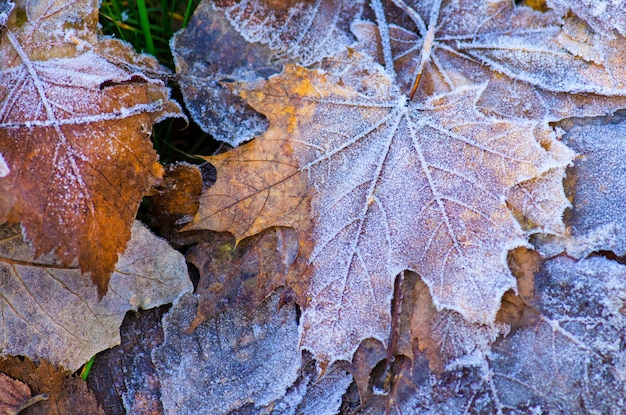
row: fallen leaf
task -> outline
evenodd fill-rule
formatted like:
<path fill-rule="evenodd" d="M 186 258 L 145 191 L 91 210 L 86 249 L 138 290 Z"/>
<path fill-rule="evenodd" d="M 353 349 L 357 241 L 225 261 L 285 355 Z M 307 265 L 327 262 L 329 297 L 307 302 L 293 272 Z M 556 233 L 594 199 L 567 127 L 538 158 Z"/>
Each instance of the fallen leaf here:
<path fill-rule="evenodd" d="M 101 296 L 105 293 L 110 276 L 130 237 L 130 230 L 143 194 L 161 177 L 162 171 L 149 139 L 152 125 L 163 118 L 182 115 L 179 105 L 169 99 L 169 91 L 161 80 L 148 77 L 144 72 L 164 73 L 153 58 L 135 56 L 130 47 L 113 40 L 99 41 L 96 35 L 98 12 L 96 0 L 71 3 L 50 0 L 39 2 L 18 1 L 0 28 L 0 148 L 11 173 L 0 179 L 0 222 L 20 222 L 38 257 L 53 252 L 63 265 L 77 264 L 83 272 L 89 272 Z"/>
<path fill-rule="evenodd" d="M 145 198 L 145 211 L 144 217 L 147 224 L 160 235 L 165 235 L 171 243 L 176 232 L 191 221 L 197 212 L 199 205 L 199 197 L 203 188 L 202 173 L 197 166 L 185 163 L 164 165 L 164 175 L 159 185 L 155 186 Z"/>
<path fill-rule="evenodd" d="M 626 185 L 626 163 L 623 156 L 626 152 L 626 122 L 622 119 L 617 119 L 618 123 L 612 122 L 605 125 L 570 125 L 562 141 L 581 155 L 575 160 L 571 175 L 574 180 L 573 191 L 573 208 L 566 221 L 571 236 L 561 240 L 570 256 L 582 259 L 594 251 L 610 251 L 619 256 L 626 256 Z"/>
<path fill-rule="evenodd" d="M 229 309 L 237 309 L 246 312 L 252 311 L 258 306 L 278 287 L 286 285 L 286 279 L 290 267 L 298 253 L 298 240 L 294 229 L 278 228 L 265 231 L 247 239 L 235 247 L 234 239 L 228 234 L 216 234 L 211 239 L 196 244 L 187 256 L 187 260 L 196 266 L 201 274 L 196 293 L 200 298 L 198 308 L 189 330 L 193 330 L 205 320 Z"/>
<path fill-rule="evenodd" d="M 328 61 L 323 72 L 287 65 L 283 73 L 251 87 L 241 86 L 241 95 L 270 119 L 270 129 L 261 137 L 232 151 L 207 159 L 217 167 L 217 182 L 202 195 L 199 213 L 190 228 L 233 232 L 238 241 L 273 225 L 294 227 L 300 232 L 301 254 L 308 259 L 307 269 L 298 279 L 310 283 L 298 301 L 303 306 L 301 347 L 312 351 L 320 362 L 349 361 L 361 341 L 370 336 L 386 343 L 390 327 L 389 309 L 395 276 L 407 268 L 416 271 L 430 287 L 435 307 L 453 309 L 472 322 L 493 323 L 503 293 L 516 285 L 506 263 L 506 251 L 526 243 L 522 231 L 503 201 L 509 188 L 564 164 L 541 147 L 533 134 L 534 123 L 483 116 L 474 105 L 485 86 L 466 87 L 419 102 L 409 102 L 377 64 L 354 51 Z"/>
<path fill-rule="evenodd" d="M 0 414 L 5 415 L 16 415 L 26 408 L 48 398 L 48 395 L 42 394 L 31 397 L 31 392 L 29 387 L 24 383 L 10 377 L 0 372 Z"/>
<path fill-rule="evenodd" d="M 56 367 L 43 359 L 40 364 L 36 364 L 30 360 L 14 356 L 10 356 L 0 360 L 0 372 L 4 373 L 27 384 L 37 396 L 47 396 L 47 399 L 40 400 L 34 405 L 30 406 L 20 413 L 24 415 L 53 415 L 82 414 L 105 415 L 92 394 L 88 389 L 86 383 L 72 372 L 61 367 Z"/>
<path fill-rule="evenodd" d="M 575 15 L 584 20 L 596 31 L 611 36 L 616 30 L 621 36 L 626 36 L 626 11 L 621 1 L 609 1 L 605 0 L 595 1 L 584 0 L 582 1 L 560 0 L 546 0 L 547 5 L 558 13 L 565 15 L 569 12 L 573 12 Z"/>
<path fill-rule="evenodd" d="M 282 398 L 288 388 L 297 380 L 301 364 L 301 354 L 298 348 L 298 334 L 295 305 L 291 304 L 279 308 L 280 293 L 274 293 L 253 312 L 248 314 L 235 309 L 229 310 L 199 325 L 191 334 L 186 334 L 198 304 L 198 297 L 186 293 L 163 319 L 165 342 L 153 350 L 152 358 L 160 378 L 162 400 L 165 414 L 189 414 L 208 413 L 217 415 L 229 413 L 249 403 L 262 407 Z"/>
<path fill-rule="evenodd" d="M 174 301 L 181 295 L 192 290 L 183 256 L 174 250 L 163 240 L 156 237 L 143 225 L 137 222 L 132 229 L 132 237 L 126 252 L 119 258 L 107 295 L 100 301 L 89 281 L 83 278 L 79 269 L 59 265 L 49 257 L 36 258 L 33 251 L 23 240 L 18 226 L 0 226 L 0 308 L 4 311 L 0 333 L 0 351 L 1 355 L 16 354 L 26 355 L 34 359 L 44 359 L 75 371 L 95 354 L 120 342 L 119 327 L 127 311 L 153 307 Z"/>
<path fill-rule="evenodd" d="M 573 18 L 564 20 L 559 13 L 536 11 L 507 0 L 477 2 L 473 0 L 420 2 L 396 0 L 402 19 L 396 18 L 390 12 L 387 46 L 379 36 L 379 28 L 371 22 L 359 22 L 352 27 L 359 40 L 358 47 L 385 63 L 384 53 L 388 53 L 391 67 L 395 68 L 398 83 L 404 93 L 412 92 L 418 73 L 420 81 L 414 96 L 417 100 L 449 91 L 464 85 L 490 82 L 477 104 L 482 111 L 496 115 L 550 121 L 571 117 L 598 116 L 613 112 L 626 104 L 626 87 L 624 71 L 624 38 L 613 38 L 587 33 L 582 22 Z"/>
<path fill-rule="evenodd" d="M 223 10 L 231 23 L 249 43 L 259 42 L 267 45 L 277 52 L 278 57 L 307 66 L 342 51 L 344 47 L 352 43 L 353 37 L 349 30 L 352 20 L 359 17 L 363 4 L 363 0 L 323 0 L 313 3 L 301 0 L 290 0 L 282 2 L 273 0 L 254 0 L 250 1 L 232 0 L 219 0 L 214 3 L 217 9 Z"/>
<path fill-rule="evenodd" d="M 469 322 L 458 313 L 450 310 L 444 310 L 438 311 L 434 306 L 427 286 L 419 280 L 415 285 L 413 297 L 416 304 L 412 314 L 410 330 L 413 338 L 417 343 L 418 348 L 428 360 L 431 371 L 435 373 L 441 373 L 447 368 L 454 365 L 474 365 L 481 360 L 497 337 L 508 333 L 508 325 L 499 323 L 484 325 Z"/>
<path fill-rule="evenodd" d="M 161 393 L 159 377 L 151 357 L 152 350 L 163 342 L 164 337 L 161 320 L 168 307 L 161 307 L 127 314 L 120 328 L 121 341 L 120 345 L 100 353 L 96 357 L 86 382 L 107 415 L 129 414 L 138 415 L 154 415 L 163 414 L 163 406 L 161 402 Z"/>
<path fill-rule="evenodd" d="M 298 379 L 287 391 L 282 399 L 264 408 L 253 407 L 248 411 L 237 411 L 236 415 L 268 413 L 274 415 L 337 415 L 342 401 L 342 397 L 352 381 L 352 377 L 343 364 L 333 365 L 324 376 L 319 377 L 316 362 L 308 356 L 303 362 L 301 373 Z"/>
<path fill-rule="evenodd" d="M 187 27 L 172 37 L 171 47 L 181 88 L 186 106 L 195 122 L 204 130 L 217 139 L 236 146 L 267 130 L 267 120 L 248 105 L 244 100 L 222 84 L 234 81 L 251 81 L 279 72 L 282 64 L 275 62 L 275 54 L 268 46 L 258 43 L 248 43 L 231 25 L 222 11 L 216 10 L 212 1 L 201 1 Z"/>
<path fill-rule="evenodd" d="M 564 257 L 548 260 L 536 277 L 536 294 L 528 304 L 541 312 L 541 320 L 534 326 L 521 329 L 494 344 L 492 352 L 488 355 L 489 367 L 488 374 L 496 401 L 501 405 L 500 410 L 525 406 L 539 406 L 545 411 L 557 413 L 619 413 L 624 410 L 623 391 L 626 385 L 623 373 L 626 361 L 623 345 L 623 335 L 626 324 L 626 318 L 623 312 L 626 299 L 626 266 L 600 257 L 577 261 Z"/>

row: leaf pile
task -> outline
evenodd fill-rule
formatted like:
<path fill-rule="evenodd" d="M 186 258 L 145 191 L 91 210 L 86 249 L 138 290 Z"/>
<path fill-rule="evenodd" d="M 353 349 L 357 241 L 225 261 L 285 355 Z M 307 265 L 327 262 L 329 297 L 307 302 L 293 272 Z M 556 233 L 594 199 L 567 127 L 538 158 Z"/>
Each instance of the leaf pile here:
<path fill-rule="evenodd" d="M 581 260 L 545 274 L 550 281 L 559 278 L 594 285 L 584 276 L 602 266 L 582 259 L 597 251 L 620 255 L 622 203 L 607 201 L 602 214 L 594 207 L 602 200 L 593 184 L 598 179 L 596 159 L 604 163 L 622 151 L 621 117 L 598 127 L 606 139 L 582 131 L 593 119 L 626 108 L 625 48 L 619 24 L 623 11 L 607 12 L 613 19 L 601 28 L 575 6 L 534 9 L 505 1 L 371 1 L 351 15 L 350 32 L 341 49 L 302 56 L 303 39 L 331 29 L 320 23 L 333 15 L 333 29 L 347 26 L 341 2 L 319 2 L 312 17 L 302 21 L 306 2 L 290 2 L 288 13 L 260 1 L 206 3 L 172 46 L 183 81 L 233 94 L 268 120 L 268 129 L 252 141 L 227 152 L 206 158 L 217 170 L 217 182 L 201 194 L 199 212 L 186 230 L 230 231 L 238 244 L 270 227 L 293 227 L 299 234 L 298 256 L 284 282 L 302 310 L 299 326 L 299 349 L 311 352 L 324 373 L 347 360 L 359 388 L 360 413 L 388 413 L 395 405 L 402 413 L 430 407 L 433 413 L 447 412 L 437 401 L 465 410 L 503 412 L 535 403 L 554 411 L 581 411 L 580 405 L 602 411 L 617 400 L 621 374 L 602 375 L 607 400 L 592 392 L 582 405 L 564 391 L 581 381 L 574 373 L 611 370 L 610 365 L 593 363 L 591 356 L 608 356 L 575 329 L 559 327 L 538 276 L 564 251 Z M 228 38 L 237 34 L 247 42 L 235 61 L 227 59 L 223 72 L 215 59 L 206 74 L 189 70 L 207 62 L 189 52 L 200 39 L 219 52 L 229 46 L 215 34 L 195 40 L 210 13 Z M 612 306 L 593 319 L 615 329 L 606 339 L 606 344 L 617 341 L 624 315 Z M 536 355 L 536 367 L 515 366 L 530 359 L 522 355 L 555 340 L 566 357 Z M 624 177 L 623 161 L 611 161 L 609 193 L 619 199 Z M 457 385 L 472 391 L 457 400 L 443 398 L 454 374 L 472 373 Z M 558 384 L 540 372 L 576 361 Z M 217 270 L 207 275 L 212 294 L 224 280 Z M 592 321 L 581 309 L 556 319 Z M 440 374 L 440 386 L 427 385 L 424 369 Z M 583 301 L 569 285 L 568 298 L 554 301 Z M 257 53 L 266 46 L 271 52 L 259 61 Z M 535 248 L 542 255 L 524 254 L 522 249 Z M 619 360 L 623 350 L 618 348 L 609 353 Z M 582 127 L 568 125 L 577 116 Z M 558 403 L 548 396 L 565 395 Z M 200 118 L 204 124 L 220 116 Z M 578 154 L 586 155 L 571 167 Z M 608 297 L 608 287 L 597 298 Z M 402 281 L 416 274 L 418 280 Z"/>
<path fill-rule="evenodd" d="M 124 320 L 122 345 L 113 349 L 91 386 L 112 413 L 316 414 L 467 413 L 621 413 L 625 411 L 626 325 L 626 185 L 626 10 L 614 2 L 475 0 L 318 0 L 204 0 L 187 26 L 171 42 L 177 74 L 174 78 L 153 59 L 133 52 L 129 45 L 97 35 L 96 3 L 88 0 L 75 5 L 49 0 L 40 2 L 0 2 L 0 224 L 1 354 L 29 354 L 42 363 L 13 362 L 13 369 L 29 364 L 28 374 L 47 369 L 48 361 L 75 370 L 96 352 L 120 342 L 117 331 L 125 311 L 175 302 L 159 323 L 164 309 L 151 314 L 153 322 L 136 315 Z M 163 80 L 176 78 L 191 116 L 204 130 L 235 148 L 204 158 L 211 166 L 172 165 L 162 169 L 149 141 L 152 124 L 167 116 L 182 116 Z M 199 281 L 193 294 L 182 255 L 133 220 L 143 195 L 147 195 L 146 220 L 180 250 Z M 0 378 L 10 392 L 0 402 L 12 411 L 30 400 L 31 392 L 11 379 Z M 7 376 L 27 382 L 33 394 L 50 392 L 10 372 Z M 140 342 L 129 333 L 146 331 Z M 111 389 L 99 382 L 113 376 Z M 90 273 L 96 292 L 82 273 Z"/>

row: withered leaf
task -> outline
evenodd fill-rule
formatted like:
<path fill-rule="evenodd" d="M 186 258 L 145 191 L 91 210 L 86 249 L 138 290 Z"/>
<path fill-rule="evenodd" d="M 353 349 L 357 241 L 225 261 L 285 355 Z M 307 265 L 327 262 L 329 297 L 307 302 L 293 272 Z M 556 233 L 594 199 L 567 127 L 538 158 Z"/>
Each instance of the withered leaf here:
<path fill-rule="evenodd" d="M 322 0 L 315 2 L 299 0 L 278 1 L 272 0 L 254 0 L 250 1 L 232 0 L 219 0 L 215 2 L 216 7 L 223 10 L 233 25 L 249 43 L 258 42 L 267 45 L 277 52 L 278 57 L 307 66 L 340 52 L 346 46 L 352 43 L 353 37 L 349 30 L 352 20 L 360 16 L 363 0 Z"/>
<path fill-rule="evenodd" d="M 44 358 L 49 361 L 75 371 L 93 355 L 120 342 L 119 328 L 126 311 L 153 307 L 176 300 L 181 294 L 192 290 L 183 256 L 174 250 L 163 240 L 156 237 L 144 226 L 136 222 L 132 229 L 132 238 L 126 251 L 120 258 L 112 276 L 110 290 L 101 301 L 89 281 L 82 277 L 79 269 L 59 265 L 49 257 L 36 258 L 33 251 L 23 240 L 18 226 L 0 226 L 0 307 L 3 317 L 0 329 L 0 355 L 15 354 L 26 355 L 34 359 Z"/>
<path fill-rule="evenodd" d="M 484 111 L 494 114 L 551 121 L 567 117 L 604 115 L 626 105 L 626 88 L 624 69 L 625 43 L 622 37 L 611 38 L 595 34 L 580 20 L 573 18 L 563 19 L 559 13 L 536 11 L 507 0 L 477 2 L 473 0 L 424 2 L 393 0 L 402 10 L 400 19 L 389 13 L 388 42 L 378 38 L 378 28 L 372 23 L 362 22 L 353 26 L 361 47 L 384 63 L 383 55 L 387 53 L 395 68 L 398 82 L 404 93 L 409 93 L 419 74 L 420 80 L 414 99 L 419 99 L 434 94 L 442 93 L 466 84 L 490 82 L 477 105 Z"/>
<path fill-rule="evenodd" d="M 253 86 L 242 85 L 240 94 L 271 120 L 268 131 L 253 142 L 208 160 L 218 168 L 217 182 L 202 196 L 200 210 L 190 229 L 210 229 L 233 232 L 238 241 L 272 225 L 293 226 L 300 232 L 301 251 L 308 263 L 299 279 L 309 282 L 300 299 L 303 307 L 301 347 L 311 350 L 320 361 L 349 360 L 363 338 L 373 337 L 386 343 L 390 325 L 389 309 L 395 276 L 406 268 L 418 272 L 429 287 L 436 307 L 455 310 L 472 322 L 493 323 L 503 293 L 516 285 L 506 263 L 506 251 L 526 243 L 522 231 L 504 202 L 507 193 L 513 186 L 539 176 L 553 168 L 563 168 L 563 163 L 539 145 L 532 122 L 486 117 L 474 107 L 485 86 L 468 86 L 421 101 L 408 101 L 380 66 L 356 52 L 349 52 L 326 62 L 323 72 L 287 65 L 283 73 Z"/>
<path fill-rule="evenodd" d="M 147 77 L 142 71 L 159 70 L 154 59 L 134 56 L 129 47 L 112 40 L 99 41 L 96 35 L 98 13 L 96 1 L 86 0 L 76 3 L 49 0 L 39 2 L 17 1 L 6 22 L 0 28 L 0 148 L 10 172 L 0 179 L 0 222 L 21 222 L 28 240 L 32 242 L 37 256 L 53 252 L 65 266 L 77 262 L 82 272 L 89 272 L 101 296 L 105 293 L 110 276 L 130 237 L 130 229 L 143 194 L 163 173 L 149 139 L 152 123 L 169 116 L 181 116 L 180 107 L 169 99 L 169 91 L 160 80 Z"/>
<path fill-rule="evenodd" d="M 121 341 L 120 345 L 100 353 L 96 357 L 87 378 L 87 384 L 107 415 L 131 414 L 136 415 L 158 415 L 163 414 L 163 406 L 161 400 L 160 382 L 151 355 L 151 351 L 163 342 L 163 333 L 161 320 L 169 307 L 164 306 L 156 308 L 131 313 L 127 313 L 120 328 Z"/>
<path fill-rule="evenodd" d="M 267 127 L 267 120 L 255 111 L 241 98 L 220 82 L 250 81 L 279 72 L 282 64 L 275 62 L 275 54 L 268 46 L 258 43 L 248 43 L 231 25 L 222 11 L 215 9 L 214 2 L 205 0 L 198 5 L 188 26 L 174 36 L 171 42 L 171 48 L 185 103 L 192 117 L 201 128 L 217 139 L 236 146 L 265 131 Z"/>
<path fill-rule="evenodd" d="M 283 397 L 287 389 L 296 381 L 301 365 L 301 356 L 297 344 L 298 332 L 295 307 L 292 303 L 279 308 L 280 293 L 275 293 L 251 313 L 231 309 L 199 325 L 193 333 L 186 334 L 199 300 L 195 295 L 185 294 L 163 319 L 163 326 L 165 339 L 163 344 L 153 350 L 152 355 L 160 379 L 163 406 L 166 414 L 189 414 L 208 413 L 217 415 L 229 413 L 248 403 L 263 407 Z"/>
<path fill-rule="evenodd" d="M 36 395 L 35 397 L 31 397 L 31 392 L 29 386 L 18 380 L 12 378 L 0 372 L 0 414 L 5 415 L 16 415 L 26 408 L 36 403 L 49 398 L 44 394 Z"/>
<path fill-rule="evenodd" d="M 86 384 L 80 377 L 73 375 L 71 371 L 50 364 L 46 360 L 42 360 L 40 364 L 36 364 L 31 360 L 14 356 L 10 356 L 0 360 L 0 372 L 4 373 L 27 384 L 34 394 L 47 396 L 46 400 L 41 400 L 35 405 L 29 407 L 19 414 L 26 415 L 53 415 L 82 414 L 105 415 L 93 395 L 88 389 Z"/>
<path fill-rule="evenodd" d="M 626 161 L 623 156 L 626 152 L 626 123 L 623 118 L 617 118 L 618 123 L 611 122 L 605 125 L 569 125 L 568 130 L 564 137 L 564 142 L 579 154 L 570 173 L 573 189 L 572 210 L 566 218 L 570 237 L 561 239 L 560 243 L 564 245 L 568 254 L 577 258 L 582 258 L 595 251 L 610 251 L 619 256 L 626 256 Z"/>
<path fill-rule="evenodd" d="M 581 1 L 563 0 L 546 0 L 548 6 L 560 14 L 565 15 L 569 12 L 573 12 L 575 15 L 584 20 L 596 31 L 611 36 L 617 31 L 621 36 L 626 36 L 626 10 L 622 1 L 618 1 L 596 0 L 592 1 L 586 0 Z"/>
<path fill-rule="evenodd" d="M 619 413 L 624 411 L 623 391 L 626 384 L 623 373 L 626 356 L 623 346 L 623 336 L 626 320 L 624 313 L 624 302 L 626 298 L 626 266 L 600 257 L 576 261 L 563 257 L 547 261 L 536 277 L 536 294 L 530 302 L 531 306 L 542 314 L 536 325 L 520 329 L 510 336 L 495 343 L 489 358 L 489 376 L 492 380 L 491 387 L 500 410 L 525 406 L 540 406 L 546 411 L 557 413 Z"/>
<path fill-rule="evenodd" d="M 200 298 L 196 315 L 190 327 L 190 331 L 207 319 L 228 309 L 237 309 L 247 312 L 252 311 L 278 287 L 286 285 L 286 279 L 290 267 L 298 254 L 298 239 L 294 229 L 278 228 L 265 231 L 247 239 L 236 246 L 232 237 L 228 234 L 217 234 L 205 241 L 198 243 L 187 256 L 187 260 L 196 266 L 201 274 L 196 293 Z"/>

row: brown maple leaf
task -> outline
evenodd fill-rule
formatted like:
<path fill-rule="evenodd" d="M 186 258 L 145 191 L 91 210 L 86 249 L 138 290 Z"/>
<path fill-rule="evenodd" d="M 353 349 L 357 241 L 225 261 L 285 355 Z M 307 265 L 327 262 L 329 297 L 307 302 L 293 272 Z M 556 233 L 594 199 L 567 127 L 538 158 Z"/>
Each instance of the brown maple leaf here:
<path fill-rule="evenodd" d="M 127 46 L 113 40 L 98 41 L 96 33 L 98 11 L 96 0 L 73 3 L 51 0 L 40 2 L 17 1 L 0 24 L 0 149 L 9 172 L 0 178 L 0 222 L 21 222 L 25 233 L 39 255 L 54 252 L 63 265 L 70 265 L 76 261 L 83 272 L 89 272 L 101 295 L 105 294 L 110 275 L 130 236 L 130 228 L 143 194 L 163 173 L 149 139 L 152 124 L 167 116 L 181 116 L 180 107 L 169 99 L 169 91 L 161 81 L 146 76 L 142 71 L 163 72 L 152 58 L 138 56 Z"/>
<path fill-rule="evenodd" d="M 507 250 L 526 244 L 522 231 L 504 202 L 507 193 L 511 188 L 562 164 L 539 145 L 532 122 L 492 118 L 480 114 L 474 106 L 485 86 L 467 86 L 418 102 L 409 102 L 380 66 L 354 51 L 328 61 L 321 72 L 288 65 L 282 74 L 251 87 L 241 86 L 241 95 L 270 120 L 270 129 L 254 142 L 208 160 L 218 168 L 217 182 L 202 197 L 200 211 L 191 228 L 206 228 L 234 233 L 238 241 L 271 225 L 294 226 L 301 234 L 301 251 L 308 263 L 298 280 L 307 282 L 300 300 L 303 307 L 301 347 L 312 350 L 322 365 L 339 359 L 349 360 L 363 338 L 373 337 L 386 342 L 390 325 L 389 309 L 395 275 L 406 269 L 417 271 L 429 287 L 436 307 L 455 310 L 472 322 L 493 323 L 503 293 L 516 285 L 506 263 Z"/>

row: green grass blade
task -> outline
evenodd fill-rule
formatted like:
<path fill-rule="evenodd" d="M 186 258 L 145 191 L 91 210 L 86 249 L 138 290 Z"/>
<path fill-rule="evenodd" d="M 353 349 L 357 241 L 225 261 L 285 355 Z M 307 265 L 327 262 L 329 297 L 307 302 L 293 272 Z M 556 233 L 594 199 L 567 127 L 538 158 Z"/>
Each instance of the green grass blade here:
<path fill-rule="evenodd" d="M 139 13 L 140 23 L 142 28 L 146 43 L 146 48 L 147 52 L 155 56 L 156 54 L 151 32 L 145 0 L 137 0 L 138 11 Z"/>

